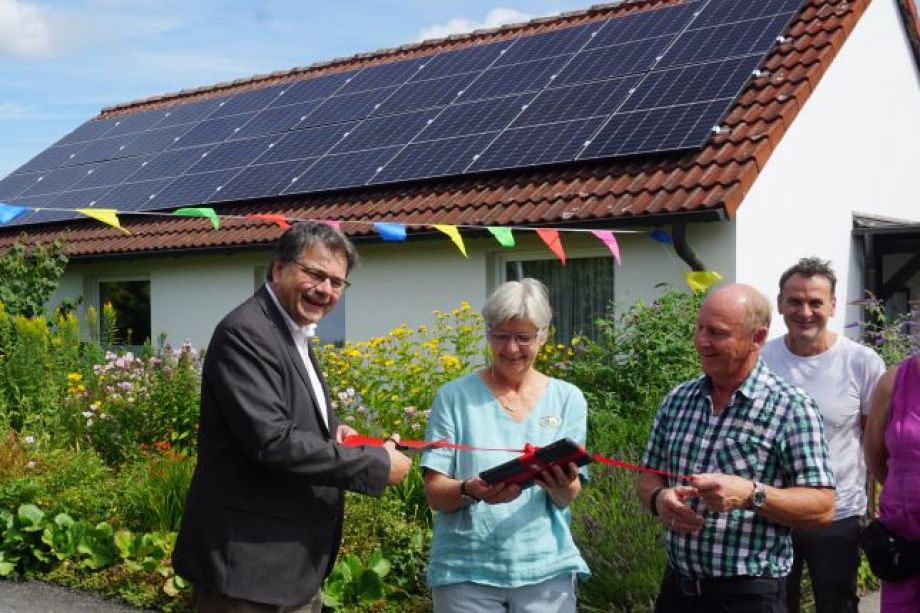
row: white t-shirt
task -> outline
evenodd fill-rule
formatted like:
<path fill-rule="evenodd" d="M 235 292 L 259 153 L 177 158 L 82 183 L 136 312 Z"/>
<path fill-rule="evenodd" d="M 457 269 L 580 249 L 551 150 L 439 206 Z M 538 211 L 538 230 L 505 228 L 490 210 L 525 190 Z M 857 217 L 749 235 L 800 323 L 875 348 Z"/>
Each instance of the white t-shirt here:
<path fill-rule="evenodd" d="M 885 371 L 885 364 L 875 351 L 839 334 L 833 345 L 823 353 L 812 356 L 797 356 L 785 346 L 785 336 L 766 342 L 761 354 L 769 368 L 788 381 L 803 389 L 814 399 L 823 415 L 831 462 L 836 481 L 836 503 L 835 520 L 864 514 L 866 510 L 866 469 L 861 443 L 861 417 L 869 413 L 871 396 L 875 386 Z"/>

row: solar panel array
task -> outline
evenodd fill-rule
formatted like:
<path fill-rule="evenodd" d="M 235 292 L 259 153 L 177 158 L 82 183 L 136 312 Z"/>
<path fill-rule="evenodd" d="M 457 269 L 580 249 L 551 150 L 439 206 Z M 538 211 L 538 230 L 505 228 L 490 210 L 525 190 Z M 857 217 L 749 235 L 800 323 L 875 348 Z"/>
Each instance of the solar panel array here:
<path fill-rule="evenodd" d="M 0 182 L 0 201 L 36 208 L 115 208 L 121 211 L 144 211 L 365 186 L 592 159 L 701 148 L 802 5 L 802 0 L 696 0 L 677 5 L 511 39 L 173 106 L 86 122 Z M 19 217 L 19 224 L 74 218 L 73 211 L 43 211 Z"/>

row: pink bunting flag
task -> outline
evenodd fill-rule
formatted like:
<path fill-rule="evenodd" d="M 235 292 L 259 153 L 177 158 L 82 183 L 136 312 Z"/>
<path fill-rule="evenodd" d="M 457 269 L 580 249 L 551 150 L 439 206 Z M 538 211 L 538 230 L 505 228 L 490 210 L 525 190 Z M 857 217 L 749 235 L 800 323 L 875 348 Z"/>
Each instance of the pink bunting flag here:
<path fill-rule="evenodd" d="M 321 223 L 331 227 L 336 230 L 341 231 L 341 222 L 337 220 L 317 220 L 318 223 Z"/>
<path fill-rule="evenodd" d="M 560 236 L 558 230 L 550 229 L 537 228 L 535 231 L 549 248 L 560 259 L 563 266 L 565 265 L 566 261 L 565 253 L 562 245 Z"/>
<path fill-rule="evenodd" d="M 284 230 L 288 229 L 291 226 L 283 215 L 275 214 L 247 214 L 246 218 L 261 220 L 275 223 L 280 228 Z"/>
<path fill-rule="evenodd" d="M 615 236 L 612 231 L 606 230 L 591 230 L 592 234 L 594 235 L 606 245 L 615 259 L 618 265 L 621 265 L 621 256 L 619 247 Z"/>

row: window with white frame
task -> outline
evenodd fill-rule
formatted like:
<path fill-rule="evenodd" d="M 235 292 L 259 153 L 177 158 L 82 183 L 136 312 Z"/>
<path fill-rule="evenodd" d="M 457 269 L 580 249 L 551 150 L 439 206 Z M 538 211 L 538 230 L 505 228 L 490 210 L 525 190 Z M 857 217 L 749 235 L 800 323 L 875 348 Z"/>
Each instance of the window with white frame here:
<path fill-rule="evenodd" d="M 115 339 L 102 339 L 108 344 L 118 344 L 135 347 L 139 347 L 151 339 L 151 317 L 150 284 L 149 280 L 135 280 L 100 280 L 98 284 L 99 302 L 100 329 L 105 333 L 104 321 L 102 321 L 102 307 L 109 302 L 115 311 Z"/>
<path fill-rule="evenodd" d="M 556 342 L 568 342 L 577 334 L 595 337 L 597 333 L 596 320 L 605 318 L 614 298 L 614 259 L 608 256 L 568 257 L 565 266 L 557 259 L 547 259 L 536 256 L 531 258 L 505 259 L 502 266 L 502 281 L 513 280 L 529 277 L 539 279 L 547 286 L 550 302 L 553 309 L 553 323 Z"/>

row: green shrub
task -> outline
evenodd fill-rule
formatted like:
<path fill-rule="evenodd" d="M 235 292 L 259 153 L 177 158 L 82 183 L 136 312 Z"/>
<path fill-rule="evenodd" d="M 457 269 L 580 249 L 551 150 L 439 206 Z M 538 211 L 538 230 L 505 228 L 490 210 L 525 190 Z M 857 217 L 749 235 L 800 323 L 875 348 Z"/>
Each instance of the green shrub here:
<path fill-rule="evenodd" d="M 118 477 L 118 514 L 123 520 L 123 525 L 129 529 L 145 531 L 178 531 L 184 509 L 186 496 L 194 469 L 195 460 L 167 450 L 159 453 L 151 453 L 148 458 L 122 467 Z"/>
<path fill-rule="evenodd" d="M 64 244 L 58 240 L 46 245 L 38 242 L 32 245 L 27 244 L 28 237 L 24 233 L 4 254 L 0 255 L 0 303 L 5 304 L 8 312 L 29 317 L 41 314 L 46 303 L 55 290 L 68 261 L 64 251 Z"/>

